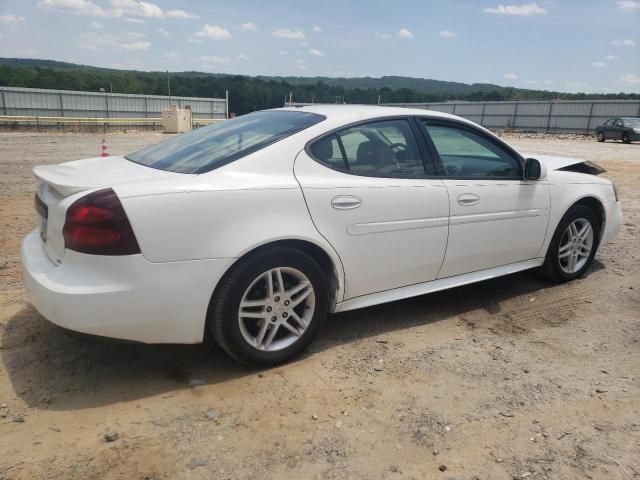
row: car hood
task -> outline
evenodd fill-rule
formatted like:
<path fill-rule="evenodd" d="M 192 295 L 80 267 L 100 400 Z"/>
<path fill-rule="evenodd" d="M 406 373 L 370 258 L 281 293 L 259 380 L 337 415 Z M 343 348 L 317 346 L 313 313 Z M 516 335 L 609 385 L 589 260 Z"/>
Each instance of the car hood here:
<path fill-rule="evenodd" d="M 578 159 L 566 157 L 547 155 L 543 155 L 532 153 L 520 153 L 525 158 L 535 158 L 546 166 L 548 170 L 558 170 L 568 166 L 583 163 L 586 161 L 583 159 Z"/>
<path fill-rule="evenodd" d="M 150 182 L 163 181 L 171 178 L 175 179 L 177 175 L 183 175 L 156 169 L 141 165 L 128 160 L 121 156 L 112 156 L 110 157 L 99 157 L 67 162 L 56 165 L 36 166 L 33 170 L 34 175 L 42 182 L 47 184 L 65 197 L 82 191 L 102 187 L 110 187 L 134 184 L 142 182 Z"/>

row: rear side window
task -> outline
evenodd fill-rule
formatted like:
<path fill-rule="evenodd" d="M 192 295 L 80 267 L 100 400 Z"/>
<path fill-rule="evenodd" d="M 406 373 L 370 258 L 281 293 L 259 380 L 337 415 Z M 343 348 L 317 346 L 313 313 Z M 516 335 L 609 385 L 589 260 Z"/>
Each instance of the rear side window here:
<path fill-rule="evenodd" d="M 517 162 L 508 152 L 480 134 L 470 130 L 447 125 L 435 125 L 424 122 L 425 127 L 439 155 L 446 176 L 455 177 L 494 177 L 519 178 L 519 170 Z"/>
<path fill-rule="evenodd" d="M 204 173 L 243 157 L 324 120 L 323 116 L 306 112 L 290 111 L 261 111 L 239 117 L 193 131 L 145 148 L 125 157 L 130 161 L 158 169 L 180 173 L 193 174 Z"/>
<path fill-rule="evenodd" d="M 358 175 L 382 177 L 408 177 L 425 176 L 425 171 L 418 146 L 409 122 L 405 119 L 395 119 L 378 121 L 359 125 L 345 129 L 315 142 L 309 148 L 311 155 L 318 160 L 336 169 L 345 170 Z"/>

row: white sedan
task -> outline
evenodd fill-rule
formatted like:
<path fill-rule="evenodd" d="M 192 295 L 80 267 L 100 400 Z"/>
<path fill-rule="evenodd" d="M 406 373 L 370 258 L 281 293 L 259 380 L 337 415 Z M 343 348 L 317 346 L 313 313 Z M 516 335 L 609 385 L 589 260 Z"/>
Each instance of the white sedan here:
<path fill-rule="evenodd" d="M 252 365 L 278 364 L 299 354 L 313 339 L 326 315 L 393 301 L 538 267 L 556 282 L 579 278 L 589 267 L 600 244 L 611 239 L 621 227 L 622 215 L 615 188 L 597 165 L 575 159 L 546 156 L 527 157 L 484 128 L 459 117 L 431 111 L 369 106 L 317 106 L 257 112 L 181 135 L 123 157 L 95 158 L 33 169 L 40 182 L 34 202 L 42 223 L 22 243 L 23 279 L 35 309 L 52 322 L 70 330 L 149 343 L 199 343 L 209 331 L 223 349 L 239 361 Z"/>

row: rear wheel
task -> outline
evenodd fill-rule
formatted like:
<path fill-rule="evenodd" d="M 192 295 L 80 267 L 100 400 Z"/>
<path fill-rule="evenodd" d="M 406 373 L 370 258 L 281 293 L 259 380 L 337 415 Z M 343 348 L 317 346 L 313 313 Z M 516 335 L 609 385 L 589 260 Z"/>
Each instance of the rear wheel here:
<path fill-rule="evenodd" d="M 313 339 L 326 315 L 328 307 L 328 293 L 325 278 L 319 265 L 305 253 L 289 247 L 276 247 L 266 249 L 239 261 L 221 281 L 212 298 L 209 309 L 208 325 L 217 343 L 229 354 L 242 363 L 253 366 L 272 365 L 287 361 L 302 352 Z"/>
<path fill-rule="evenodd" d="M 560 222 L 555 232 L 551 242 L 542 268 L 547 277 L 555 281 L 564 282 L 575 279 L 583 275 L 591 264 L 596 252 L 600 235 L 600 224 L 596 215 L 591 209 L 582 205 L 574 205 L 565 215 Z"/>
<path fill-rule="evenodd" d="M 605 140 L 605 138 L 603 132 L 598 132 L 597 135 L 597 141 L 600 142 L 604 142 Z"/>
<path fill-rule="evenodd" d="M 625 143 L 631 143 L 630 137 L 628 133 L 626 131 L 622 136 L 622 142 Z"/>

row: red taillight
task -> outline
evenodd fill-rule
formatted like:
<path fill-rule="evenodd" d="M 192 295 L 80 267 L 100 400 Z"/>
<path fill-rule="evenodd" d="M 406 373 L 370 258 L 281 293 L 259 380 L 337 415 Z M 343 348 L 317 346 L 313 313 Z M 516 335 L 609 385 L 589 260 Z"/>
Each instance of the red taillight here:
<path fill-rule="evenodd" d="M 132 228 L 120 201 L 114 191 L 109 188 L 92 193 L 74 202 L 67 211 L 65 225 L 63 231 L 66 248 L 83 253 L 101 255 L 127 255 L 140 253 L 140 249 Z"/>

